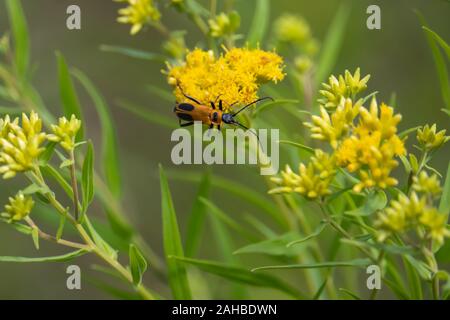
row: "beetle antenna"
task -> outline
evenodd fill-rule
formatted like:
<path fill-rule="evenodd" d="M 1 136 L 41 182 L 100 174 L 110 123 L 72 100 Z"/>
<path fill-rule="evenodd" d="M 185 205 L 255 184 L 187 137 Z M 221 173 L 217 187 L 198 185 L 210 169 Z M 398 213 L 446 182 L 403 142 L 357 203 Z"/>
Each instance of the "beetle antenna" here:
<path fill-rule="evenodd" d="M 254 131 L 240 123 L 236 121 L 234 121 L 233 124 L 235 124 L 246 130 L 247 130 L 256 136 L 258 143 L 261 145 L 259 138 L 259 136 Z"/>
<path fill-rule="evenodd" d="M 248 104 L 242 108 L 238 111 L 232 114 L 233 117 L 240 113 L 240 112 L 244 110 L 250 106 L 254 104 L 264 100 L 269 99 L 273 101 L 274 101 L 274 99 L 270 97 L 262 97 L 264 98 L 260 98 Z"/>

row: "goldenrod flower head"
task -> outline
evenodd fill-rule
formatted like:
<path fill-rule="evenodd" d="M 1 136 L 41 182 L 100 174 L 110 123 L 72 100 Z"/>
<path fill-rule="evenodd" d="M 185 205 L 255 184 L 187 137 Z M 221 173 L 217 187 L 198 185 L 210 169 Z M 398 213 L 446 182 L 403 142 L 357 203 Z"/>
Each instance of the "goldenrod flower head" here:
<path fill-rule="evenodd" d="M 440 183 L 438 178 L 436 174 L 429 176 L 427 172 L 425 171 L 421 171 L 418 177 L 416 176 L 413 177 L 413 182 L 412 186 L 413 190 L 417 191 L 418 192 L 428 194 L 434 196 L 436 196 L 440 194 L 442 190 L 440 186 Z"/>
<path fill-rule="evenodd" d="M 249 103 L 257 99 L 257 92 L 261 84 L 270 81 L 276 82 L 284 79 L 283 68 L 283 61 L 281 57 L 274 52 L 269 52 L 258 49 L 234 48 L 217 58 L 211 51 L 204 51 L 200 49 L 196 49 L 188 53 L 186 57 L 186 61 L 180 66 L 168 66 L 168 83 L 175 87 L 174 93 L 178 102 L 182 102 L 186 100 L 178 86 L 180 86 L 185 93 L 193 97 L 204 104 L 214 101 L 219 97 L 224 102 L 224 111 L 229 111 L 230 105 L 236 102 L 243 104 Z"/>
<path fill-rule="evenodd" d="M 210 31 L 212 37 L 218 38 L 234 34 L 237 29 L 239 28 L 240 24 L 240 17 L 237 12 L 233 11 L 228 14 L 222 12 L 213 19 L 208 20 Z"/>
<path fill-rule="evenodd" d="M 0 138 L 0 174 L 3 174 L 3 178 L 10 178 L 15 176 L 17 172 L 27 171 L 33 167 L 35 161 L 44 150 L 40 145 L 46 140 L 46 134 L 41 132 L 42 126 L 42 121 L 35 112 L 31 112 L 29 119 L 27 115 L 22 114 L 22 127 L 18 123 L 18 119 L 16 119 L 12 122 L 9 121 L 9 118 L 5 117 L 2 122 L 3 126 L 2 133 L 6 132 L 8 133 Z M 4 129 L 6 125 L 8 129 Z"/>
<path fill-rule="evenodd" d="M 360 107 L 362 106 L 362 100 L 357 101 L 354 105 L 351 99 L 342 97 L 339 105 L 330 115 L 324 106 L 320 106 L 320 116 L 312 116 L 312 123 L 308 122 L 304 123 L 304 125 L 310 128 L 312 134 L 311 137 L 316 139 L 328 141 L 333 148 L 337 148 L 339 141 L 349 133 L 352 126 L 354 118 L 358 115 Z"/>
<path fill-rule="evenodd" d="M 436 133 L 436 124 L 434 124 L 430 127 L 427 123 L 423 128 L 417 130 L 417 140 L 425 150 L 430 151 L 438 148 L 450 139 L 450 137 L 445 136 L 447 130 L 442 130 Z"/>
<path fill-rule="evenodd" d="M 5 205 L 5 211 L 2 215 L 9 219 L 13 221 L 19 221 L 29 215 L 34 205 L 34 202 L 31 196 L 25 196 L 21 191 L 14 197 L 9 197 L 9 204 Z"/>
<path fill-rule="evenodd" d="M 420 224 L 425 227 L 428 234 L 428 237 L 434 240 L 439 244 L 443 243 L 445 237 L 450 237 L 450 231 L 447 227 L 448 216 L 439 212 L 436 208 L 429 208 L 424 211 L 419 220 Z"/>
<path fill-rule="evenodd" d="M 270 179 L 279 186 L 269 191 L 269 194 L 273 194 L 297 192 L 310 199 L 313 199 L 327 195 L 331 193 L 329 186 L 336 173 L 334 157 L 329 155 L 318 149 L 315 152 L 315 156 L 312 157 L 310 162 L 306 166 L 301 162 L 299 166 L 299 173 L 297 174 L 293 172 L 289 166 L 286 166 L 286 170 L 281 172 L 281 177 L 276 177 Z"/>
<path fill-rule="evenodd" d="M 294 65 L 297 71 L 301 74 L 303 74 L 310 70 L 313 64 L 312 59 L 305 55 L 301 55 L 301 56 L 296 57 L 294 61 Z"/>
<path fill-rule="evenodd" d="M 160 13 L 153 3 L 153 0 L 115 0 L 121 2 L 127 2 L 128 6 L 119 10 L 118 12 L 120 16 L 117 20 L 118 22 L 132 25 L 130 33 L 133 35 L 139 32 L 143 27 L 145 25 L 160 19 Z"/>
<path fill-rule="evenodd" d="M 370 109 L 368 110 L 365 108 L 360 108 L 360 122 L 359 126 L 354 130 L 358 133 L 363 135 L 371 132 L 378 131 L 381 133 L 381 139 L 389 138 L 396 134 L 397 130 L 397 126 L 401 119 L 402 118 L 400 114 L 394 115 L 394 111 L 392 107 L 390 107 L 383 103 L 381 105 L 380 110 L 379 110 L 377 102 L 375 98 L 373 98 L 370 105 Z"/>
<path fill-rule="evenodd" d="M 309 39 L 311 35 L 310 29 L 309 25 L 303 17 L 297 15 L 289 14 L 284 14 L 275 20 L 274 25 L 274 34 L 276 39 L 282 42 L 303 43 Z"/>
<path fill-rule="evenodd" d="M 166 53 L 171 57 L 175 59 L 183 59 L 186 52 L 186 47 L 184 37 L 185 32 L 181 31 L 174 31 L 176 32 L 171 32 L 170 35 L 169 39 L 163 43 L 163 48 Z"/>
<path fill-rule="evenodd" d="M 69 151 L 73 150 L 75 146 L 75 137 L 81 126 L 81 121 L 72 114 L 70 121 L 65 117 L 59 118 L 58 125 L 51 125 L 52 130 L 54 134 L 49 134 L 47 137 L 49 141 L 59 142 L 63 148 Z"/>
<path fill-rule="evenodd" d="M 342 97 L 346 98 L 350 98 L 354 99 L 357 94 L 363 91 L 367 88 L 367 83 L 370 78 L 370 75 L 365 76 L 362 80 L 360 77 L 360 68 L 358 68 L 353 75 L 346 69 L 344 76 L 340 75 L 337 78 L 333 75 L 329 77 L 328 83 L 322 83 L 323 89 L 318 92 L 323 96 L 318 102 L 328 109 L 332 109 L 336 108 L 339 104 Z"/>
<path fill-rule="evenodd" d="M 417 219 L 422 215 L 426 207 L 426 201 L 425 197 L 419 198 L 415 192 L 413 192 L 410 197 L 400 193 L 398 200 L 392 200 L 389 207 L 384 210 L 378 215 L 378 219 L 374 224 L 379 227 L 385 232 L 381 232 L 379 240 L 382 240 L 391 233 L 398 233 L 403 232 L 417 223 Z"/>

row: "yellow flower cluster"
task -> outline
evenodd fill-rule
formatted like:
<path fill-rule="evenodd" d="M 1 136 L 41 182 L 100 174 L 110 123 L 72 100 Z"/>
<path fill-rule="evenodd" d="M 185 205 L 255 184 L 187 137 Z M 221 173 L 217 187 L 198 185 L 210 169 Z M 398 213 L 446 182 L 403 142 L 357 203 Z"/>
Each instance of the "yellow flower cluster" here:
<path fill-rule="evenodd" d="M 17 172 L 21 172 L 26 171 L 32 168 L 36 159 L 45 150 L 40 146 L 46 140 L 46 134 L 42 132 L 42 121 L 35 112 L 31 112 L 30 117 L 22 113 L 22 123 L 20 127 L 18 117 L 11 122 L 9 116 L 0 120 L 0 174 L 3 174 L 3 178 L 10 178 L 15 176 Z"/>
<path fill-rule="evenodd" d="M 75 146 L 75 137 L 81 126 L 81 121 L 72 114 L 70 121 L 65 117 L 60 117 L 58 125 L 51 125 L 52 131 L 53 129 L 53 134 L 50 134 L 47 136 L 48 140 L 60 143 L 62 147 L 68 151 L 72 151 Z"/>
<path fill-rule="evenodd" d="M 174 87 L 174 93 L 178 102 L 187 101 L 179 87 L 188 95 L 193 97 L 202 103 L 206 104 L 219 98 L 224 102 L 224 111 L 229 111 L 232 104 L 237 102 L 243 104 L 249 103 L 257 99 L 257 92 L 261 84 L 270 81 L 276 82 L 284 79 L 283 66 L 283 59 L 274 52 L 269 52 L 258 49 L 234 48 L 227 51 L 217 59 L 211 51 L 204 51 L 200 49 L 196 49 L 188 53 L 186 57 L 186 61 L 180 66 L 168 66 L 168 83 Z"/>
<path fill-rule="evenodd" d="M 9 197 L 9 204 L 5 205 L 5 210 L 6 212 L 1 215 L 6 218 L 13 221 L 19 221 L 29 215 L 34 205 L 34 202 L 31 196 L 25 196 L 21 191 L 14 197 Z"/>
<path fill-rule="evenodd" d="M 436 174 L 429 176 L 427 172 L 425 171 L 421 171 L 419 175 L 420 176 L 415 176 L 413 177 L 413 181 L 412 188 L 417 192 L 422 193 L 433 196 L 437 196 L 441 193 L 442 189 L 441 189 L 439 180 Z"/>
<path fill-rule="evenodd" d="M 118 22 L 132 25 L 130 33 L 133 35 L 137 33 L 147 24 L 153 21 L 158 21 L 160 18 L 160 13 L 153 3 L 153 0 L 115 0 L 121 2 L 127 2 L 128 6 L 119 10 L 118 12 L 120 16 L 117 20 Z"/>
<path fill-rule="evenodd" d="M 298 174 L 294 173 L 291 168 L 287 165 L 285 170 L 281 172 L 281 177 L 272 177 L 271 180 L 278 185 L 278 186 L 270 190 L 268 194 L 275 194 L 296 192 L 301 194 L 310 199 L 315 199 L 327 195 L 331 193 L 329 186 L 336 173 L 336 167 L 334 157 L 318 149 L 307 165 L 300 163 Z"/>
<path fill-rule="evenodd" d="M 438 148 L 442 146 L 446 142 L 450 139 L 450 137 L 445 136 L 447 130 L 442 130 L 436 133 L 436 124 L 431 125 L 433 126 L 425 125 L 424 127 L 417 130 L 417 139 L 419 143 L 426 151 L 430 151 Z"/>
<path fill-rule="evenodd" d="M 395 157 L 406 153 L 403 141 L 396 135 L 397 129 L 397 125 L 401 119 L 400 114 L 394 115 L 392 107 L 382 104 L 379 110 L 376 100 L 373 99 L 369 110 L 360 107 L 360 117 L 359 124 L 354 128 L 351 136 L 342 141 L 336 151 L 336 157 L 338 165 L 342 167 L 346 167 L 350 172 L 358 172 L 360 178 L 360 182 L 354 186 L 354 191 L 359 192 L 364 188 L 376 187 L 384 188 L 398 184 L 397 180 L 390 176 L 391 172 L 398 164 Z"/>
<path fill-rule="evenodd" d="M 402 233 L 411 230 L 417 230 L 418 227 L 422 227 L 425 231 L 425 238 L 432 239 L 440 244 L 444 242 L 444 237 L 450 237 L 450 232 L 447 228 L 446 222 L 447 220 L 447 215 L 439 213 L 436 209 L 428 204 L 425 196 L 419 197 L 416 192 L 412 192 L 409 197 L 401 193 L 398 199 L 391 201 L 390 206 L 379 214 L 376 224 L 380 229 L 377 240 L 382 241 L 394 233 Z"/>
<path fill-rule="evenodd" d="M 277 40 L 284 42 L 303 43 L 310 39 L 311 33 L 310 26 L 303 17 L 295 15 L 289 14 L 282 14 L 274 23 L 274 34 Z"/>
<path fill-rule="evenodd" d="M 323 89 L 318 92 L 323 96 L 319 99 L 319 103 L 327 109 L 332 110 L 337 107 L 340 103 L 342 97 L 346 98 L 350 98 L 354 99 L 357 94 L 363 91 L 367 88 L 367 83 L 370 78 L 370 74 L 361 79 L 360 74 L 360 68 L 358 68 L 353 75 L 347 70 L 345 71 L 344 76 L 341 75 L 337 78 L 333 75 L 329 77 L 328 83 L 322 83 Z"/>

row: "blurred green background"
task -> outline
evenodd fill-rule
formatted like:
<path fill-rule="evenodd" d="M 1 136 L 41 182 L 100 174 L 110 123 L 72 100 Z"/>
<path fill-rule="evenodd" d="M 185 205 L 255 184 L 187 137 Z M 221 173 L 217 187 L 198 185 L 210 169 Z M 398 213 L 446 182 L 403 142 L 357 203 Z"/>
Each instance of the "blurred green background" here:
<path fill-rule="evenodd" d="M 126 46 L 154 52 L 160 51 L 161 37 L 156 31 L 149 29 L 132 37 L 127 26 L 116 23 L 117 10 L 122 4 L 107 0 L 24 0 L 23 4 L 30 30 L 32 61 L 36 67 L 34 82 L 46 103 L 56 115 L 61 115 L 57 79 L 55 51 L 59 50 L 64 54 L 69 65 L 80 69 L 87 73 L 105 97 L 115 120 L 120 144 L 121 166 L 123 171 L 125 195 L 123 203 L 131 220 L 147 241 L 158 253 L 162 253 L 159 185 L 156 166 L 160 163 L 171 169 L 170 153 L 171 149 L 170 131 L 145 122 L 117 106 L 117 101 L 122 99 L 171 116 L 173 106 L 151 94 L 146 86 L 150 84 L 168 89 L 165 78 L 161 73 L 164 65 L 99 51 L 99 45 L 104 44 Z M 428 123 L 437 123 L 438 127 L 449 129 L 449 118 L 439 110 L 444 107 L 430 50 L 413 9 L 418 8 L 427 19 L 432 29 L 449 42 L 450 18 L 450 3 L 439 0 L 351 0 L 352 12 L 334 74 L 361 67 L 363 74 L 372 74 L 368 91 L 379 91 L 379 100 L 387 101 L 394 91 L 397 96 L 397 111 L 403 115 L 401 129 Z M 87 269 L 94 259 L 85 257 L 72 263 L 82 266 L 83 286 L 81 291 L 66 290 L 65 264 L 14 264 L 0 263 L 0 298 L 7 299 L 27 298 L 42 299 L 107 298 L 108 296 L 89 283 L 89 277 L 97 277 L 96 272 Z M 272 0 L 271 20 L 285 12 L 298 13 L 308 20 L 315 38 L 322 41 L 341 0 Z M 60 248 L 42 242 L 41 252 L 36 253 L 32 241 L 4 225 L 0 225 L 0 255 L 45 255 L 62 252 Z M 182 232 L 185 224 L 195 190 L 191 184 L 171 180 L 171 186 Z M 244 170 L 235 166 L 214 168 L 215 172 L 244 183 L 258 191 L 265 192 L 256 168 Z M 201 37 L 191 23 L 184 16 L 162 8 L 163 22 L 173 30 L 188 29 L 187 46 L 193 48 Z M 243 212 L 258 215 L 256 210 L 219 191 L 213 192 L 214 202 L 226 212 L 236 215 Z M 86 116 L 88 135 L 100 146 L 98 119 L 91 102 L 82 90 L 78 90 Z M 251 22 L 254 5 L 252 0 L 235 0 L 236 9 L 241 14 L 242 24 L 239 33 L 245 33 Z M 370 31 L 366 27 L 366 8 L 371 4 L 378 4 L 382 11 L 382 29 Z M 81 6 L 82 30 L 66 30 L 66 9 L 71 3 Z M 0 186 L 2 203 L 17 190 L 20 180 L 12 182 L 1 181 Z M 433 163 L 438 170 L 445 173 L 450 151 L 448 146 L 439 152 Z M 0 35 L 9 29 L 4 0 L 0 0 Z M 166 288 L 149 274 L 146 283 L 153 288 Z M 205 240 L 202 250 L 207 253 L 210 243 Z M 202 171 L 203 167 L 193 166 L 187 169 Z M 276 117 L 278 111 L 274 108 L 270 111 Z"/>

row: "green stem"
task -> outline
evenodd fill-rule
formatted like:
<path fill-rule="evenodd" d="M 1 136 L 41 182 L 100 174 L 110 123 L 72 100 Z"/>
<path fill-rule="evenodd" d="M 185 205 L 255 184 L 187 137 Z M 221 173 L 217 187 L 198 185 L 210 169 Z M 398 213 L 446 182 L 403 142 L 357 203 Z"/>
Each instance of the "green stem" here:
<path fill-rule="evenodd" d="M 73 148 L 70 152 L 70 159 L 71 163 L 70 168 L 71 180 L 71 184 L 73 192 L 73 200 L 74 210 L 75 220 L 80 223 L 79 208 L 78 203 L 79 199 L 78 188 L 77 184 L 75 160 L 74 152 Z"/>

